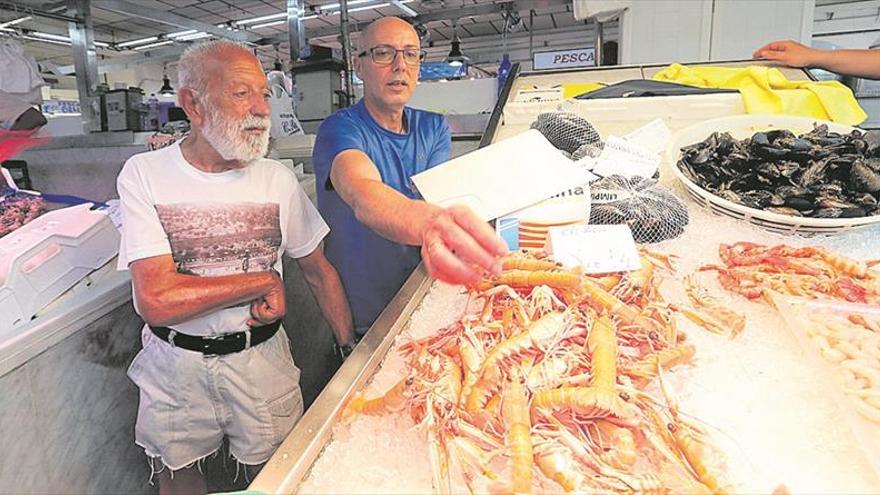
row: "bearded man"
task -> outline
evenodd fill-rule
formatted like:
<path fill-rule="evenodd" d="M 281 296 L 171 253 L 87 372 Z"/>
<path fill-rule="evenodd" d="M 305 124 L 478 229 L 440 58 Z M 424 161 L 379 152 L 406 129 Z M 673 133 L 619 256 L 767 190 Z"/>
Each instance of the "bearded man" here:
<path fill-rule="evenodd" d="M 287 335 L 278 327 L 286 309 L 284 286 L 280 276 L 282 253 L 296 259 L 339 343 L 351 342 L 353 334 L 351 315 L 338 274 L 323 255 L 322 241 L 329 229 L 290 171 L 280 163 L 263 158 L 268 148 L 270 118 L 267 81 L 259 62 L 246 47 L 224 39 L 190 47 L 179 60 L 179 103 L 191 120 L 191 133 L 178 144 L 130 158 L 116 180 L 123 210 L 124 229 L 118 266 L 131 272 L 135 308 L 146 323 L 142 334 L 143 348 L 129 367 L 128 375 L 141 390 L 135 440 L 144 449 L 160 479 L 160 493 L 206 493 L 206 484 L 197 463 L 220 449 L 226 437 L 231 455 L 246 466 L 257 467 L 266 462 L 303 413 L 298 370 L 294 364 Z"/>

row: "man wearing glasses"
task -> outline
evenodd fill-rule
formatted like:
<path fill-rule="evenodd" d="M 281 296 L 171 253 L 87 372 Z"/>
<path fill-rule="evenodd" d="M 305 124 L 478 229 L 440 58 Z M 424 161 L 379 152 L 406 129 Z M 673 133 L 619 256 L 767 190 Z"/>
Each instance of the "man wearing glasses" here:
<path fill-rule="evenodd" d="M 505 245 L 492 229 L 469 209 L 461 206 L 443 208 L 424 202 L 411 181 L 412 176 L 448 160 L 451 146 L 450 129 L 441 115 L 406 107 L 417 83 L 420 63 L 424 56 L 417 34 L 410 24 L 398 18 L 386 17 L 373 22 L 362 32 L 361 49 L 354 61 L 354 69 L 364 84 L 364 98 L 352 107 L 336 112 L 323 122 L 318 131 L 313 157 L 318 183 L 317 193 L 319 210 L 331 227 L 326 243 L 327 257 L 339 271 L 352 311 L 357 334 L 362 336 L 422 259 L 431 276 L 452 283 L 472 283 L 487 272 L 495 274 L 500 271 L 499 257 L 507 251 Z"/>

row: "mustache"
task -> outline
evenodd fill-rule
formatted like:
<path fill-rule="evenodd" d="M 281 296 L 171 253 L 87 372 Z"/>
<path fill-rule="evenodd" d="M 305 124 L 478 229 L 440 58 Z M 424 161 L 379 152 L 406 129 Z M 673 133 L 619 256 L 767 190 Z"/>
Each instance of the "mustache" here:
<path fill-rule="evenodd" d="M 267 117 L 260 117 L 251 115 L 246 117 L 240 122 L 239 126 L 239 130 L 246 130 L 250 128 L 262 128 L 268 130 L 271 123 L 271 119 Z"/>

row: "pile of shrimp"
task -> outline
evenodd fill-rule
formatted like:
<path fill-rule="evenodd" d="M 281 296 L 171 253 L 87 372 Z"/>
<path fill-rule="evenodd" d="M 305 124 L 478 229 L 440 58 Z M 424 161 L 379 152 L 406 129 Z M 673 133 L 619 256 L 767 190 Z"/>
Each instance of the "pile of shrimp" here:
<path fill-rule="evenodd" d="M 667 257 L 643 250 L 641 269 L 631 272 L 591 276 L 563 268 L 541 255 L 518 253 L 504 259 L 502 273 L 471 288 L 472 308 L 455 323 L 428 337 L 406 342 L 400 347 L 407 363 L 405 376 L 384 394 L 373 398 L 357 395 L 346 405 L 347 415 L 407 414 L 426 433 L 435 492 L 443 494 L 461 490 L 452 481 L 462 481 L 471 493 L 591 492 L 616 493 L 726 493 L 718 467 L 706 460 L 719 458 L 700 423 L 682 413 L 667 392 L 662 374 L 693 359 L 695 349 L 676 328 L 673 305 L 665 304 L 658 292 L 655 270 L 672 270 Z"/>
<path fill-rule="evenodd" d="M 874 305 L 880 304 L 880 274 L 870 269 L 877 261 L 863 262 L 844 257 L 818 246 L 795 247 L 786 245 L 767 246 L 748 242 L 740 242 L 733 244 L 720 244 L 719 253 L 723 265 L 706 265 L 699 270 L 717 272 L 719 283 L 727 290 L 741 295 L 751 300 L 762 299 L 772 303 L 770 296 L 774 293 L 793 296 L 828 299 Z"/>

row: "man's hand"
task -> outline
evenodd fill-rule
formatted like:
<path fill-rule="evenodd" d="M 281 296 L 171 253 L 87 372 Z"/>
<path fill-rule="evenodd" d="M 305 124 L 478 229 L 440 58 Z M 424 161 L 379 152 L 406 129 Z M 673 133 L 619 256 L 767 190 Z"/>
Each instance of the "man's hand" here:
<path fill-rule="evenodd" d="M 283 317 L 286 313 L 286 302 L 284 285 L 280 277 L 276 275 L 273 286 L 265 295 L 251 302 L 250 307 L 250 311 L 252 318 L 247 321 L 248 326 L 252 327 L 265 325 L 273 322 Z"/>
<path fill-rule="evenodd" d="M 462 206 L 454 206 L 441 210 L 429 219 L 422 232 L 421 254 L 429 274 L 433 277 L 452 284 L 473 284 L 487 272 L 493 275 L 499 274 L 501 270 L 500 256 L 506 254 L 507 249 L 505 244 L 489 225 L 474 214 L 469 208 Z"/>
<path fill-rule="evenodd" d="M 758 59 L 772 60 L 788 66 L 802 68 L 816 65 L 817 54 L 819 51 L 796 42 L 792 41 L 778 41 L 767 44 L 754 52 L 753 58 Z"/>

